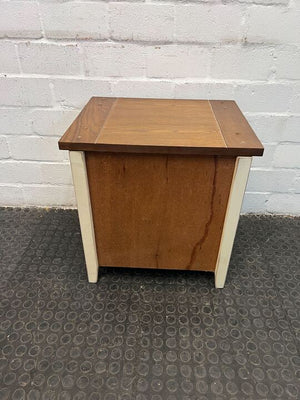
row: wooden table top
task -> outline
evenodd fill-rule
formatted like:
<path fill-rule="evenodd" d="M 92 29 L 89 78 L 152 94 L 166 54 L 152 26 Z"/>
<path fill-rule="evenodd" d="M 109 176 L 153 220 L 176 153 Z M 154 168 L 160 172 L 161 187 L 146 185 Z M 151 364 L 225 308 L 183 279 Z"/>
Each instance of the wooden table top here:
<path fill-rule="evenodd" d="M 129 98 L 111 98 L 93 97 L 87 104 L 59 141 L 59 148 L 65 150 L 72 150 L 114 152 L 148 153 L 167 154 L 190 154 L 240 156 L 259 156 L 263 154 L 263 147 L 237 105 L 234 101 L 206 100 L 143 99 Z"/>

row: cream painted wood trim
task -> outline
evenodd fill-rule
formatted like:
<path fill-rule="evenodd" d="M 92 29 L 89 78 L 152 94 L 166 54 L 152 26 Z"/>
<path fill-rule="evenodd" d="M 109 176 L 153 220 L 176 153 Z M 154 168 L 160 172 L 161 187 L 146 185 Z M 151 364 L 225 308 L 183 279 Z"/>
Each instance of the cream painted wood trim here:
<path fill-rule="evenodd" d="M 225 283 L 234 240 L 239 219 L 241 207 L 251 165 L 252 157 L 237 157 L 235 167 L 230 193 L 226 213 L 217 261 L 215 273 L 215 288 L 223 288 Z"/>
<path fill-rule="evenodd" d="M 98 271 L 99 267 L 96 246 L 92 213 L 87 173 L 86 168 L 85 155 L 83 151 L 69 151 L 69 154 L 76 197 L 81 231 L 83 246 L 85 257 L 88 279 L 89 283 L 96 283 L 98 279 Z"/>

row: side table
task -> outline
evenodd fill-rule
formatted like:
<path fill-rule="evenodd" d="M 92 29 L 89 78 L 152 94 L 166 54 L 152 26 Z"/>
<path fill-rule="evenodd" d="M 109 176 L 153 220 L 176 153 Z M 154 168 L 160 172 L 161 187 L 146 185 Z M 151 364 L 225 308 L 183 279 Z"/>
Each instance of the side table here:
<path fill-rule="evenodd" d="M 69 151 L 88 277 L 89 282 L 97 282 L 99 266 L 106 266 L 214 271 L 216 289 L 224 286 L 252 157 L 263 155 L 263 147 L 234 101 L 182 100 L 111 98 L 92 97 L 60 140 L 58 148 Z"/>

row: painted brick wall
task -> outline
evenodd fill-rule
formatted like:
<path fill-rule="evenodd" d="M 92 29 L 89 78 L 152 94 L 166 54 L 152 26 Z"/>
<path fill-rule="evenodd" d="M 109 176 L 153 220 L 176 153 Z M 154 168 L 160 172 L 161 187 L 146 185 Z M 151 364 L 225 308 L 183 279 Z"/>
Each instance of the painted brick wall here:
<path fill-rule="evenodd" d="M 300 213 L 300 0 L 234 0 L 174 1 L 152 0 L 123 2 L 119 1 L 41 1 L 19 1 L 9 0 L 0 3 L 0 204 L 5 205 L 72 206 L 75 202 L 67 153 L 58 151 L 57 140 L 92 95 L 139 97 L 235 99 L 265 145 L 265 156 L 254 160 L 243 208 L 244 212 Z"/>

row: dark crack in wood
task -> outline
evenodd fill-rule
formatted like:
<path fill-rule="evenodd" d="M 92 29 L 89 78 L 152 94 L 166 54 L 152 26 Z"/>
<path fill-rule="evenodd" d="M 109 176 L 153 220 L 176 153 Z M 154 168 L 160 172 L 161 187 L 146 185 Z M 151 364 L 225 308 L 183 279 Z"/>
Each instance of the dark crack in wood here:
<path fill-rule="evenodd" d="M 198 252 L 200 252 L 203 244 L 206 240 L 208 235 L 210 226 L 213 220 L 214 212 L 214 205 L 213 205 L 216 191 L 216 187 L 217 165 L 217 157 L 214 157 L 214 174 L 212 186 L 212 192 L 210 204 L 210 213 L 208 221 L 206 222 L 203 236 L 200 239 L 194 246 L 191 255 L 190 261 L 185 269 L 189 270 L 191 269 L 196 260 Z"/>

